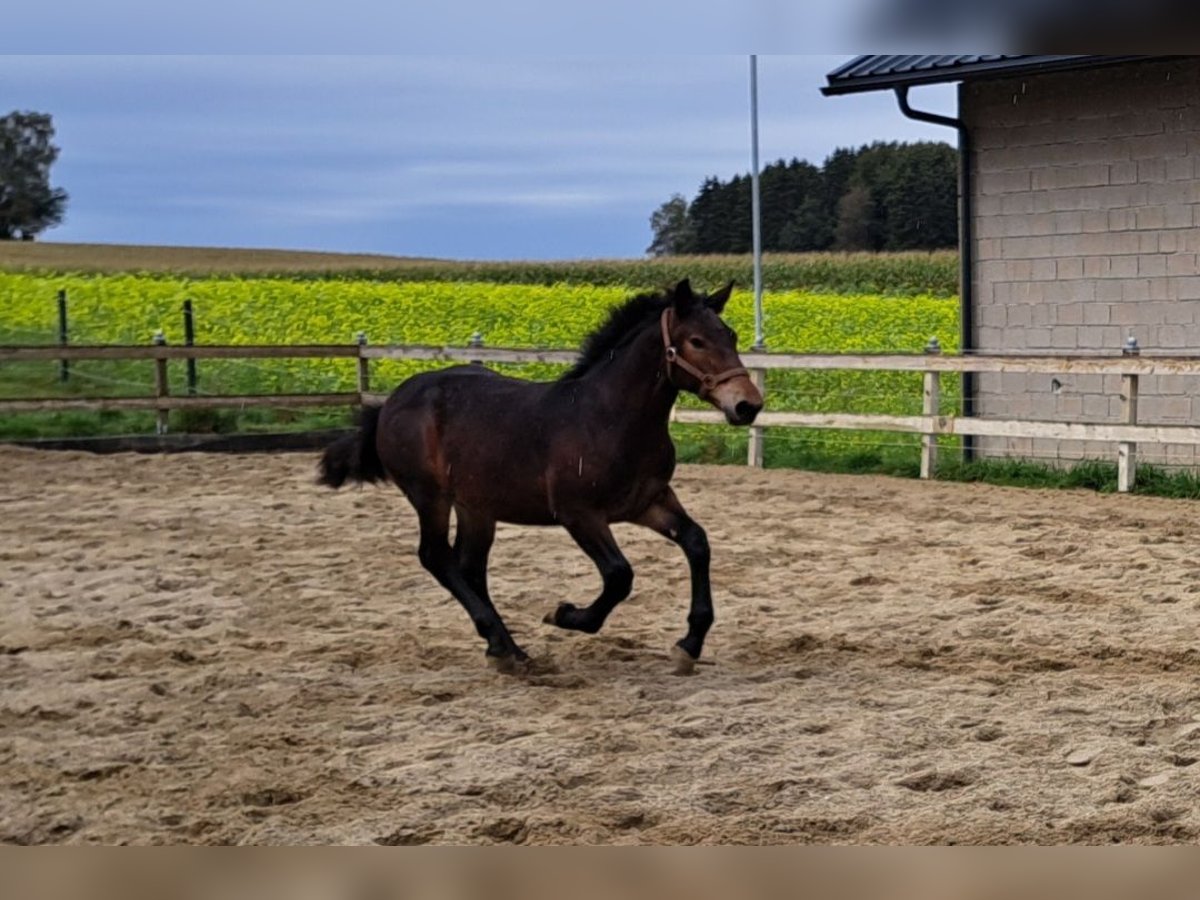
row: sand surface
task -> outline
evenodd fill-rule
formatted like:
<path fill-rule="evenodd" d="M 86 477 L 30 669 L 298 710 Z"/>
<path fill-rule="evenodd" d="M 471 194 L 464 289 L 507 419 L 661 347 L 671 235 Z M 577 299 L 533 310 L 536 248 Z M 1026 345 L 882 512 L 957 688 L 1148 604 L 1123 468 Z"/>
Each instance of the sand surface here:
<path fill-rule="evenodd" d="M 393 488 L 330 492 L 314 485 L 312 455 L 91 456 L 0 448 L 0 842 L 406 843 L 1173 842 L 1200 838 L 1200 528 L 1196 503 L 721 467 L 682 467 L 675 482 L 681 498 L 710 534 L 718 620 L 698 675 L 672 677 L 666 650 L 685 631 L 687 569 L 679 550 L 651 533 L 625 526 L 617 534 L 637 573 L 634 594 L 597 637 L 560 632 L 540 621 L 560 600 L 589 601 L 599 586 L 592 566 L 561 530 L 501 528 L 492 558 L 492 594 L 517 637 L 546 670 L 516 679 L 489 671 L 467 617 L 417 564 L 412 510 Z"/>

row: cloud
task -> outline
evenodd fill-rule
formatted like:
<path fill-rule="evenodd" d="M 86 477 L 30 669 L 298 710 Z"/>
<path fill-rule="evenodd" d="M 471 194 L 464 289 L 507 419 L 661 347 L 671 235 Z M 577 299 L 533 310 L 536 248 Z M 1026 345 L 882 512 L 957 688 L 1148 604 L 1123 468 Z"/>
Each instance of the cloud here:
<path fill-rule="evenodd" d="M 230 245 L 251 237 L 254 246 L 306 246 L 475 257 L 515 251 L 523 257 L 551 251 L 571 256 L 639 254 L 649 241 L 648 215 L 674 192 L 691 196 L 707 175 L 726 177 L 749 168 L 748 67 L 746 56 L 656 56 L 646 57 L 18 57 L 0 58 L 0 79 L 11 104 L 53 112 L 63 153 L 53 177 L 72 193 L 67 225 L 50 234 L 57 240 L 180 240 L 187 243 Z M 906 137 L 950 138 L 953 133 L 904 120 L 889 95 L 828 99 L 816 89 L 841 57 L 762 57 L 760 61 L 760 126 L 763 162 L 796 156 L 819 163 L 835 146 Z M 354 246 L 366 234 L 372 247 Z M 415 225 L 435 220 L 440 230 Z"/>
<path fill-rule="evenodd" d="M 651 54 L 759 52 L 808 52 L 848 45 L 871 5 L 869 0 L 813 0 L 803 3 L 766 0 L 612 0 L 602 4 L 574 4 L 545 0 L 513 0 L 499 5 L 474 0 L 444 0 L 438 3 L 386 3 L 379 0 L 341 0 L 336 6 L 280 0 L 207 0 L 203 4 L 154 0 L 51 0 L 13 5 L 6 12 L 0 47 L 6 53 L 430 53 L 545 53 L 548 48 L 566 48 L 572 52 Z"/>

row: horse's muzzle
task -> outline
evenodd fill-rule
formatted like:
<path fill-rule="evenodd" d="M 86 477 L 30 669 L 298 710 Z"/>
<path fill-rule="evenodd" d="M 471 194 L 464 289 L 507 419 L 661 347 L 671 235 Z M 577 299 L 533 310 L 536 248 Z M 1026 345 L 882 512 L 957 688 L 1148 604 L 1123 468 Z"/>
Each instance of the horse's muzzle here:
<path fill-rule="evenodd" d="M 763 407 L 763 397 L 759 389 L 750 378 L 742 376 L 726 382 L 715 389 L 709 399 L 711 403 L 723 412 L 729 424 L 736 426 L 747 426 L 752 424 Z"/>

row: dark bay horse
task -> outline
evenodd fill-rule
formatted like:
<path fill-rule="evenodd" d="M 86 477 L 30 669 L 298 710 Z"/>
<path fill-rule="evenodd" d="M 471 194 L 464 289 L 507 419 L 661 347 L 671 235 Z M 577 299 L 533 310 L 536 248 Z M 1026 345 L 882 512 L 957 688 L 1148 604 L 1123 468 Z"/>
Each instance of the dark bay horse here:
<path fill-rule="evenodd" d="M 610 533 L 612 522 L 641 523 L 680 545 L 689 563 L 692 587 L 687 633 L 672 650 L 677 673 L 690 673 L 714 618 L 709 578 L 710 551 L 705 531 L 688 515 L 670 486 L 676 454 L 668 429 L 669 414 L 680 390 L 694 393 L 724 412 L 731 425 L 750 425 L 763 405 L 762 395 L 740 363 L 734 333 L 720 318 L 733 284 L 709 296 L 694 293 L 687 279 L 663 293 L 637 296 L 612 311 L 607 321 L 585 340 L 578 363 L 556 382 L 536 383 L 503 376 L 475 364 L 418 374 L 400 385 L 381 408 L 365 410 L 359 431 L 330 445 L 321 461 L 320 482 L 336 489 L 349 480 L 364 482 L 393 481 L 417 511 L 420 529 L 419 558 L 423 566 L 463 605 L 487 646 L 488 663 L 505 672 L 529 658 L 515 642 L 488 595 L 487 564 L 497 522 L 563 526 L 598 567 L 603 590 L 589 606 L 561 603 L 545 620 L 561 628 L 594 633 L 631 590 L 634 572 Z M 458 524 L 452 546 L 448 537 L 451 510 Z"/>

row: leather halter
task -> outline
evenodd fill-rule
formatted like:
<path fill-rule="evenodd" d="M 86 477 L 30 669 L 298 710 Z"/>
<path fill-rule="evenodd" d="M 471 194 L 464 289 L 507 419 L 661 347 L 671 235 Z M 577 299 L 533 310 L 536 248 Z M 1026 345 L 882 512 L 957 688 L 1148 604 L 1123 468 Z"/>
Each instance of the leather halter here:
<path fill-rule="evenodd" d="M 700 385 L 696 393 L 701 399 L 707 399 L 708 395 L 719 385 L 727 381 L 740 376 L 750 377 L 748 370 L 742 367 L 732 368 L 716 374 L 703 373 L 680 355 L 677 348 L 671 343 L 670 332 L 670 321 L 673 316 L 673 306 L 668 306 L 663 312 L 660 320 L 667 365 L 667 376 L 669 381 L 671 366 L 675 365 L 696 379 Z"/>

